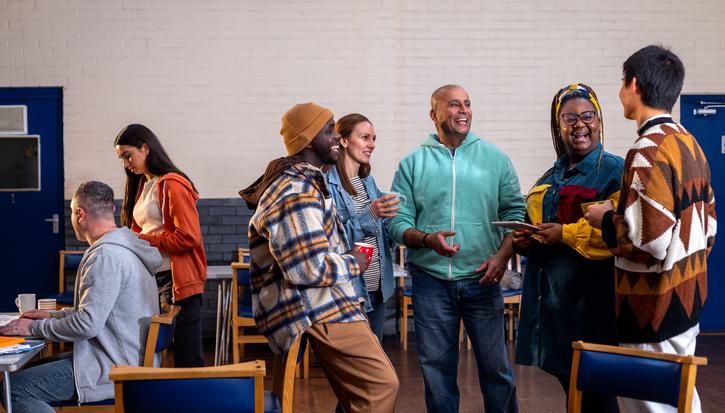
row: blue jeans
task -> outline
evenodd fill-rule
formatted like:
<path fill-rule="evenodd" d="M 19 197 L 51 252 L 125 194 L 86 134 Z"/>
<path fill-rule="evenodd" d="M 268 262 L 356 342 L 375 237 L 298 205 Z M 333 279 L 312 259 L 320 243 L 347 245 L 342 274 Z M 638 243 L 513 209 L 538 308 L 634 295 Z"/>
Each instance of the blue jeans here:
<path fill-rule="evenodd" d="M 455 281 L 445 281 L 433 277 L 409 262 L 409 272 L 412 277 L 414 320 L 419 362 L 424 376 L 426 405 L 429 413 L 445 413 L 458 412 L 460 399 L 457 377 L 460 320 L 462 319 L 471 341 L 478 369 L 480 389 L 483 395 L 485 412 L 501 412 L 514 413 L 518 411 L 513 373 L 508 359 L 504 335 L 503 301 L 499 284 L 485 286 L 478 284 L 478 279 L 467 279 Z"/>
<path fill-rule="evenodd" d="M 372 308 L 373 309 L 365 313 L 367 317 L 369 325 L 373 333 L 377 338 L 380 344 L 382 345 L 384 332 L 385 318 L 385 309 L 386 303 L 383 301 L 381 292 L 379 291 L 369 292 Z"/>
<path fill-rule="evenodd" d="M 11 375 L 11 401 L 14 413 L 52 413 L 55 411 L 46 403 L 52 401 L 64 401 L 73 399 L 75 395 L 75 388 L 72 358 L 68 352 L 68 357 L 57 359 L 22 370 Z"/>

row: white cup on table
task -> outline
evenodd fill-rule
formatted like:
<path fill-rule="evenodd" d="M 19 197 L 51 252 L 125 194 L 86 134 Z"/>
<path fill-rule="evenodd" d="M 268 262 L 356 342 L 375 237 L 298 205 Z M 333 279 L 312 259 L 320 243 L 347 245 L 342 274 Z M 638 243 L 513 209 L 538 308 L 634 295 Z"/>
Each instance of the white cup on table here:
<path fill-rule="evenodd" d="M 15 301 L 15 303 L 19 310 L 21 314 L 27 311 L 32 310 L 36 308 L 36 294 L 19 294 Z"/>

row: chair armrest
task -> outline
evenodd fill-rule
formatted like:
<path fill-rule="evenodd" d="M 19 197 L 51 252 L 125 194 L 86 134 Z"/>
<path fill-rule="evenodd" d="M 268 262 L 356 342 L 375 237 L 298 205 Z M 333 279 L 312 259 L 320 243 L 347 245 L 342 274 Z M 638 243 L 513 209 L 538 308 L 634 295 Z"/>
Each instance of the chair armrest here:
<path fill-rule="evenodd" d="M 581 341 L 576 341 L 572 343 L 573 349 L 578 350 L 611 353 L 639 357 L 643 357 L 660 360 L 686 364 L 703 365 L 707 365 L 708 361 L 707 357 L 689 356 L 685 356 L 674 354 L 670 354 L 623 347 L 605 345 L 601 344 L 585 343 Z"/>
<path fill-rule="evenodd" d="M 157 322 L 163 324 L 171 324 L 175 318 L 181 310 L 181 307 L 174 305 L 168 305 L 163 314 L 156 315 L 151 318 L 151 322 Z"/>
<path fill-rule="evenodd" d="M 249 362 L 213 367 L 189 368 L 160 368 L 116 365 L 112 366 L 110 373 L 110 379 L 114 381 L 143 380 L 188 379 L 201 378 L 259 377 L 264 378 L 266 372 L 265 363 L 262 359 Z"/>

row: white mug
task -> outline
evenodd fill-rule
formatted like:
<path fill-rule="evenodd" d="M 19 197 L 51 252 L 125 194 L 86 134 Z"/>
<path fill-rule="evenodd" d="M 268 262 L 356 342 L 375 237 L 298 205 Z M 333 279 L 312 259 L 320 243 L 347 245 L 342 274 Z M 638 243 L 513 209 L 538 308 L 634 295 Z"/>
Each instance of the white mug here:
<path fill-rule="evenodd" d="M 407 198 L 405 195 L 399 194 L 401 193 L 390 191 L 392 192 L 384 192 L 383 195 L 389 195 L 391 194 L 396 195 L 399 200 L 399 206 L 402 208 L 406 206 L 407 202 Z"/>
<path fill-rule="evenodd" d="M 36 308 L 36 298 L 35 294 L 19 294 L 15 301 L 15 303 L 21 313 L 23 313 L 27 311 L 32 310 Z"/>

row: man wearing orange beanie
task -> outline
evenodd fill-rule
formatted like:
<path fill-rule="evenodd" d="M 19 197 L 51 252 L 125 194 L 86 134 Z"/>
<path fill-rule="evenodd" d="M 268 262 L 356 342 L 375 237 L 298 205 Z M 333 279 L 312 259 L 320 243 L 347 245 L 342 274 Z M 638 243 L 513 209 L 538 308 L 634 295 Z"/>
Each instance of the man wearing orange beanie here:
<path fill-rule="evenodd" d="M 285 352 L 300 335 L 305 333 L 341 405 L 346 412 L 394 412 L 399 383 L 394 368 L 367 325 L 363 309 L 350 281 L 364 272 L 368 264 L 365 255 L 354 251 L 345 251 L 345 234 L 320 167 L 324 165 L 334 165 L 338 157 L 339 134 L 335 131 L 333 114 L 330 110 L 313 103 L 297 104 L 282 116 L 281 134 L 289 156 L 272 161 L 261 178 L 240 193 L 254 213 L 249 223 L 250 267 L 255 322 L 276 354 Z"/>

